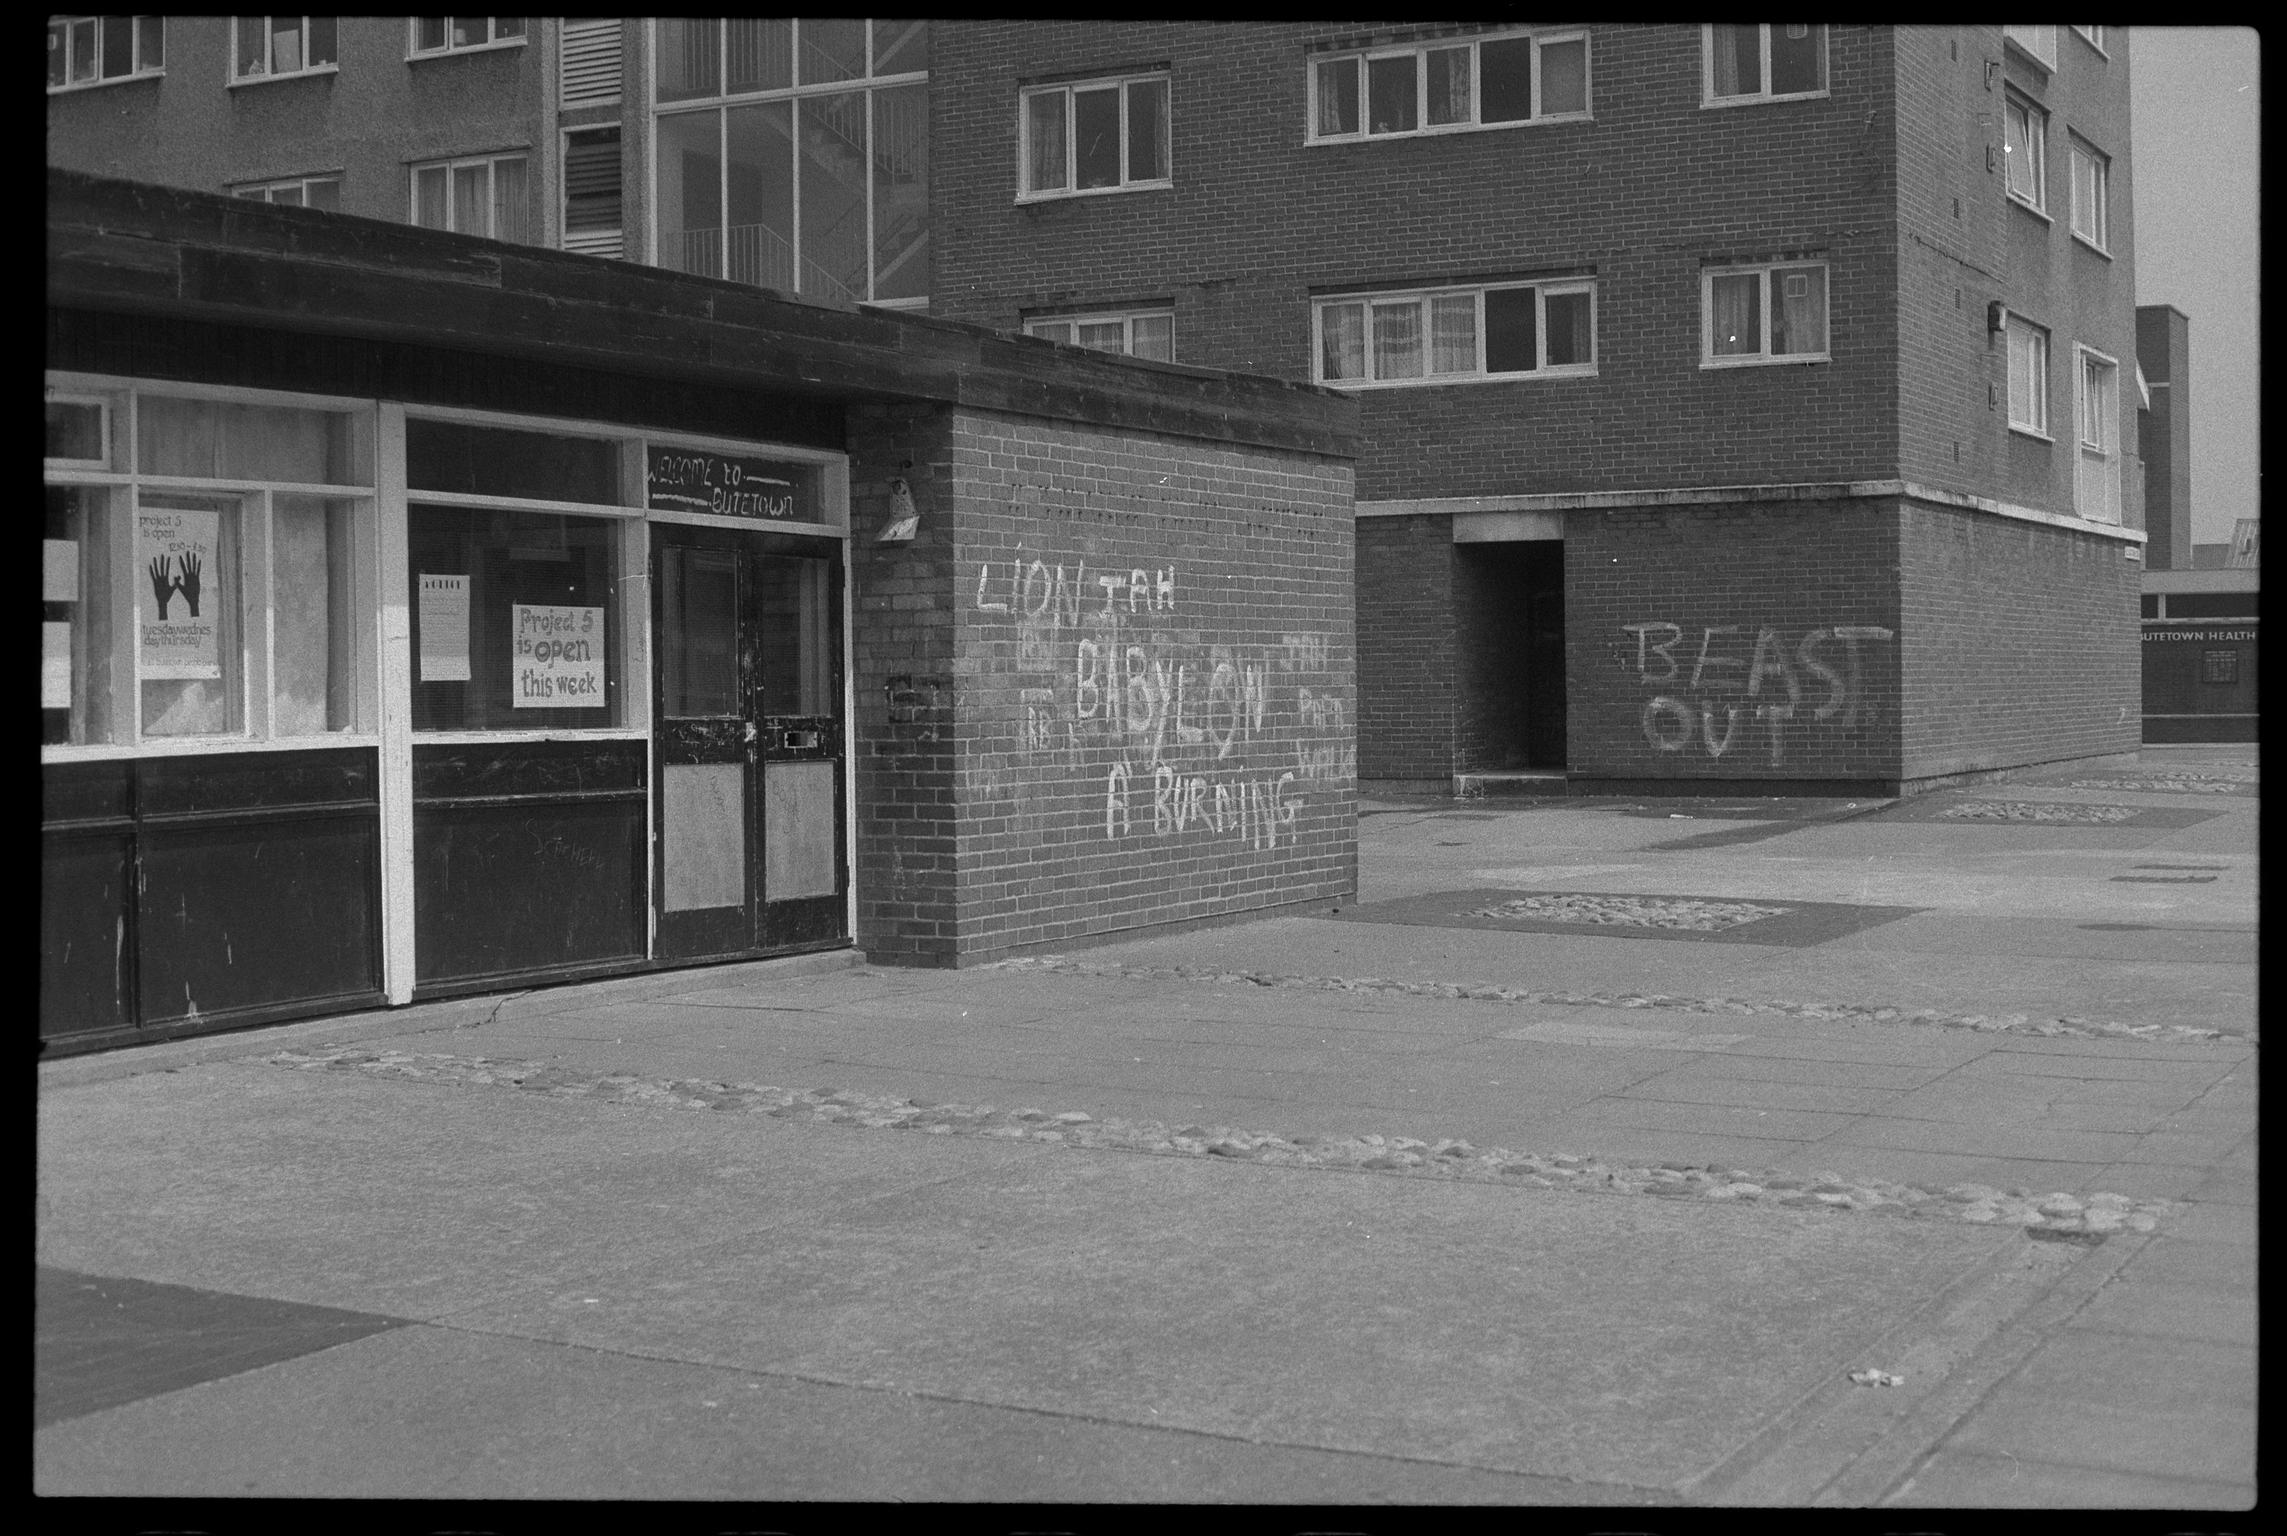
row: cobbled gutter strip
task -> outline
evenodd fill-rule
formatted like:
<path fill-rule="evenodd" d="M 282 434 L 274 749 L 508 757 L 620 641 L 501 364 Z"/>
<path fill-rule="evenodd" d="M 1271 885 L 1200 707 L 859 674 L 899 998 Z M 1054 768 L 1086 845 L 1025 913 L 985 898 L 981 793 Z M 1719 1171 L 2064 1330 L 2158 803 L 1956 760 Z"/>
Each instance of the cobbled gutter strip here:
<path fill-rule="evenodd" d="M 1397 1136 L 1284 1136 L 1225 1127 L 1095 1118 L 1083 1112 L 926 1102 L 828 1088 L 802 1091 L 759 1085 L 578 1071 L 534 1061 L 333 1047 L 275 1052 L 261 1061 L 284 1068 L 453 1084 L 501 1086 L 556 1098 L 668 1108 L 728 1111 L 851 1126 L 1030 1141 L 1167 1156 L 1216 1157 L 1276 1165 L 1360 1171 L 1595 1193 L 1637 1194 L 1885 1216 L 2019 1226 L 2050 1240 L 2095 1243 L 2114 1231 L 2153 1232 L 2173 1204 L 2104 1192 L 2080 1196 L 1962 1183 L 1938 1191 L 1817 1171 L 1808 1175 L 1710 1164 L 1629 1165 L 1570 1153 L 1538 1154 Z"/>
<path fill-rule="evenodd" d="M 1504 987 L 1382 979 L 1301 976 L 1256 971 L 1230 972 L 1183 966 L 1154 967 L 1075 961 L 1059 956 L 1036 956 L 993 962 L 977 969 L 1030 970 L 1121 979 L 1169 980 L 1486 1001 L 1508 1004 L 1654 1009 L 1717 1015 L 1773 1015 L 1824 1021 L 1915 1025 L 2045 1037 L 2116 1039 L 2169 1044 L 2237 1039 L 2224 1031 L 2185 1025 L 2130 1024 L 2094 1021 L 2075 1016 L 2036 1020 L 2027 1015 L 1952 1014 L 1936 1010 L 1842 1003 L 1812 1003 L 1778 1000 L 1754 1002 L 1728 997 L 1697 998 L 1663 994 L 1546 992 Z"/>

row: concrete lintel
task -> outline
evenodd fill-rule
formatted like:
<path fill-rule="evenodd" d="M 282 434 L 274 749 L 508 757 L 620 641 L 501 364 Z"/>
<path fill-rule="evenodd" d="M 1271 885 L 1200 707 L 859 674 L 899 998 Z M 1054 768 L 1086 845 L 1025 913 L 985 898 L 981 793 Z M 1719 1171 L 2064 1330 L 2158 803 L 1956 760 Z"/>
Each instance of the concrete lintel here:
<path fill-rule="evenodd" d="M 1452 520 L 1452 538 L 1454 543 L 1560 541 L 1564 536 L 1564 517 L 1561 511 L 1520 510 L 1516 511 L 1481 511 L 1456 514 Z"/>
<path fill-rule="evenodd" d="M 2149 539 L 2144 531 L 1928 486 L 1901 479 L 1727 486 L 1674 487 L 1491 496 L 1397 499 L 1357 502 L 1354 514 L 1359 518 L 1434 515 L 1461 517 L 1496 514 L 1635 509 L 1644 507 L 1900 498 L 2048 525 L 2142 547 Z M 1456 527 L 1455 542 L 1469 542 Z"/>

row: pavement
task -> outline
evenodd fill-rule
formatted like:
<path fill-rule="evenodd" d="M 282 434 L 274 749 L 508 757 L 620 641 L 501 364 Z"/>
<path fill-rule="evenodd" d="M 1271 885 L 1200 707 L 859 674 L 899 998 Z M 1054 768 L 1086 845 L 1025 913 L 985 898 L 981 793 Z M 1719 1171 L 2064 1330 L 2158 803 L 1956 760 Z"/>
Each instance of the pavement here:
<path fill-rule="evenodd" d="M 1358 897 L 1316 909 L 946 972 L 875 968 L 836 954 L 465 999 L 40 1064 L 33 1486 L 44 1497 L 1124 1504 L 1963 1507 L 2250 1511 L 2255 1505 L 2256 748 L 2175 747 L 1894 802 L 1538 798 L 1363 801 Z"/>

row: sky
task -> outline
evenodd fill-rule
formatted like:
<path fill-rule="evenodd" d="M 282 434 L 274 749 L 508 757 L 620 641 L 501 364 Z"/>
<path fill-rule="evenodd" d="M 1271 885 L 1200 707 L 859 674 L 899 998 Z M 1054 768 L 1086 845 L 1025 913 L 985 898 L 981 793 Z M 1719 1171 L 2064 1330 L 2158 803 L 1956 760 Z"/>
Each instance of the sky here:
<path fill-rule="evenodd" d="M 2259 387 L 2257 368 L 2259 283 L 2260 36 L 2253 28 L 2130 28 L 2131 158 L 2137 305 L 2169 303 L 2188 315 L 2192 392 L 2192 536 L 2195 543 L 2225 542 L 2238 518 L 2258 515 Z"/>

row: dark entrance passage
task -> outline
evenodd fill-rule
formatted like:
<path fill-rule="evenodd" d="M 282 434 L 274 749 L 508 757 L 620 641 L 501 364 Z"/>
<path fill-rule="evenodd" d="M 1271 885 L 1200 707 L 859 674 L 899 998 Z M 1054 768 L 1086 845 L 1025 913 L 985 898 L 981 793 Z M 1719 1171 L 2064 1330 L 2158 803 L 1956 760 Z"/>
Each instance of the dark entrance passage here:
<path fill-rule="evenodd" d="M 1566 766 L 1563 547 L 1561 540 L 1457 544 L 1454 549 L 1458 677 L 1456 766 L 1465 771 L 1563 770 Z"/>
<path fill-rule="evenodd" d="M 656 957 L 673 961 L 828 947 L 848 941 L 843 809 L 844 733 L 841 704 L 841 551 L 837 540 L 654 523 L 652 531 L 657 648 Z"/>

